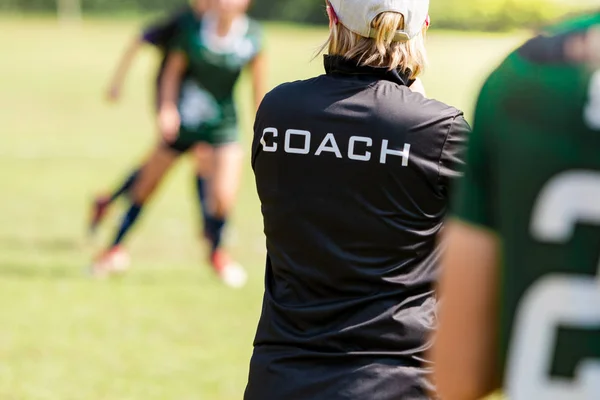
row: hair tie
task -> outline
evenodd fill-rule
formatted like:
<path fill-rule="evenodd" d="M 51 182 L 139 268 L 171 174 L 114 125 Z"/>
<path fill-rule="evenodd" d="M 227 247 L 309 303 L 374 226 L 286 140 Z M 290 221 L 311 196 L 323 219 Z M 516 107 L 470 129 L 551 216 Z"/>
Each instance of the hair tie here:
<path fill-rule="evenodd" d="M 337 15 L 335 11 L 331 5 L 327 5 L 326 7 L 329 15 L 333 22 L 333 23 L 337 25 L 339 22 L 338 16 Z"/>

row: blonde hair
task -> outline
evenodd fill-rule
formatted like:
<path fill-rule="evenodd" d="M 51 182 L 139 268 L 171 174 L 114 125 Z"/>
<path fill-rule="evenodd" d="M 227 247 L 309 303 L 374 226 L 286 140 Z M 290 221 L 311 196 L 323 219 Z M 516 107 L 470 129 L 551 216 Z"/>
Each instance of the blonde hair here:
<path fill-rule="evenodd" d="M 328 41 L 321 47 L 321 52 L 327 48 L 329 55 L 338 55 L 348 59 L 356 60 L 361 66 L 386 67 L 390 70 L 397 69 L 411 72 L 410 79 L 415 79 L 424 71 L 427 63 L 427 56 L 425 48 L 425 28 L 415 37 L 408 41 L 396 42 L 392 41 L 397 31 L 404 29 L 404 15 L 393 12 L 387 12 L 379 15 L 373 20 L 371 26 L 376 34 L 374 38 L 365 38 L 351 31 L 340 23 L 333 24 Z"/>

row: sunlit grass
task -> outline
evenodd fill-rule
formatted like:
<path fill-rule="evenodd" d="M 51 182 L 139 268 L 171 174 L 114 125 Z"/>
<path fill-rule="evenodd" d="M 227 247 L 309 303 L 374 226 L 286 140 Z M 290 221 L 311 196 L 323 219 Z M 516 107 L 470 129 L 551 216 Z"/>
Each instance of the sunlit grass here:
<path fill-rule="evenodd" d="M 147 210 L 129 245 L 135 265 L 131 273 L 117 282 L 90 282 L 83 272 L 103 242 L 88 243 L 84 235 L 88 202 L 94 192 L 111 187 L 144 156 L 156 139 L 151 104 L 154 58 L 152 51 L 145 51 L 132 70 L 121 105 L 113 108 L 103 102 L 102 93 L 118 55 L 139 25 L 135 20 L 89 20 L 79 27 L 62 27 L 49 18 L 19 19 L 1 18 L 0 55 L 0 231 L 0 399 L 17 400 L 240 399 L 244 387 L 254 331 L 260 310 L 264 256 L 262 225 L 251 173 L 248 167 L 228 238 L 232 253 L 250 270 L 251 278 L 247 289 L 231 291 L 219 285 L 205 264 L 204 250 L 196 236 L 198 219 L 189 164 L 182 162 Z M 515 36 L 471 35 L 433 32 L 429 38 L 431 66 L 424 80 L 430 95 L 469 111 L 478 87 L 491 66 L 521 39 Z M 320 58 L 310 61 L 326 34 L 322 29 L 272 25 L 266 31 L 270 61 L 270 85 L 321 74 Z M 251 96 L 245 83 L 240 88 L 246 148 L 251 136 Z M 105 238 L 114 224 L 112 219 L 101 234 Z"/>

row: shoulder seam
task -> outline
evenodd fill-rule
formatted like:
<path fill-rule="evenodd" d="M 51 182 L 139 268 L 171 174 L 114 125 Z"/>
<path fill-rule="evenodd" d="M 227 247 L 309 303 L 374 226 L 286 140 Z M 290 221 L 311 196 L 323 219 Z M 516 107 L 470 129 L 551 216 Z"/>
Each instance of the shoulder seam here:
<path fill-rule="evenodd" d="M 453 116 L 451 121 L 449 125 L 448 131 L 446 133 L 443 144 L 442 145 L 440 154 L 438 158 L 438 169 L 437 184 L 439 185 L 441 179 L 442 159 L 442 158 L 444 154 L 445 147 L 448 141 L 450 133 L 455 122 L 457 117 L 461 116 L 461 112 L 459 111 L 458 113 Z"/>

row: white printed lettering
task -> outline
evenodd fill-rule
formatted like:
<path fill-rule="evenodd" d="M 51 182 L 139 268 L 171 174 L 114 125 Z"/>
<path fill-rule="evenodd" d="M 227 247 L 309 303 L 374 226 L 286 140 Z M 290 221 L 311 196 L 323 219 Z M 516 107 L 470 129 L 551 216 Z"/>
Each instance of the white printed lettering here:
<path fill-rule="evenodd" d="M 267 144 L 265 140 L 265 135 L 268 133 L 272 133 L 273 137 L 274 138 L 278 137 L 278 130 L 275 128 L 265 128 L 263 132 L 263 134 L 260 141 L 263 147 L 263 151 L 268 152 L 276 152 L 278 147 L 277 143 L 274 142 L 271 146 L 267 145 Z"/>
<path fill-rule="evenodd" d="M 310 150 L 311 137 L 311 133 L 309 131 L 301 130 L 289 129 L 286 131 L 285 144 L 285 152 L 292 154 L 309 154 Z M 304 147 L 300 148 L 291 148 L 291 139 L 293 135 L 300 136 L 304 136 Z"/>
<path fill-rule="evenodd" d="M 335 137 L 332 133 L 328 133 L 325 137 L 315 154 L 317 156 L 321 155 L 324 152 L 330 152 L 335 154 L 337 158 L 343 158 L 336 141 Z"/>
<path fill-rule="evenodd" d="M 284 151 L 289 154 L 307 155 L 312 154 L 316 156 L 320 156 L 324 153 L 333 153 L 337 159 L 345 159 L 345 154 L 340 149 L 340 137 L 336 137 L 335 133 L 327 133 L 317 148 L 316 152 L 311 152 L 312 136 L 311 132 L 306 130 L 291 129 L 287 129 L 285 133 L 284 146 Z M 377 146 L 373 138 L 360 136 L 350 136 L 350 137 L 343 135 L 343 139 L 348 141 L 348 150 L 347 155 L 348 159 L 355 161 L 367 162 L 373 159 L 372 154 L 374 146 Z M 386 164 L 390 156 L 398 157 L 402 157 L 401 166 L 406 167 L 409 165 L 411 145 L 407 143 L 404 144 L 402 150 L 390 149 L 389 140 L 383 139 L 381 142 L 381 150 L 379 162 L 382 164 Z M 260 142 L 265 152 L 274 153 L 279 150 L 279 136 L 278 129 L 273 127 L 264 128 Z"/>
<path fill-rule="evenodd" d="M 356 142 L 360 142 L 365 143 L 367 147 L 372 147 L 373 143 L 373 139 L 366 137 L 352 136 L 349 141 L 349 146 L 348 155 L 349 159 L 359 161 L 370 161 L 371 157 L 371 152 L 366 151 L 364 155 L 360 155 L 355 153 L 355 146 Z"/>
<path fill-rule="evenodd" d="M 409 159 L 410 153 L 410 148 L 411 148 L 410 144 L 405 144 L 403 151 L 396 150 L 392 150 L 388 149 L 389 140 L 383 140 L 382 145 L 380 161 L 381 164 L 386 164 L 387 156 L 390 155 L 402 157 L 402 166 L 404 167 L 408 166 Z"/>
<path fill-rule="evenodd" d="M 589 96 L 588 101 L 584 109 L 584 118 L 587 125 L 590 129 L 596 130 L 600 130 L 600 69 L 592 75 L 591 81 L 590 79 Z"/>
<path fill-rule="evenodd" d="M 557 343 L 557 331 L 563 326 L 584 329 L 600 325 L 600 284 L 600 269 L 596 278 L 576 273 L 546 273 L 530 286 L 523 296 L 516 314 L 508 360 L 506 381 L 508 399 L 517 400 L 529 400 L 535 398 L 547 400 L 559 400 L 600 399 L 600 361 L 591 357 L 582 360 L 574 369 L 575 379 L 558 379 L 550 374 Z M 562 173 L 554 177 L 543 187 L 534 206 L 530 228 L 533 238 L 542 242 L 566 245 L 573 238 L 577 224 L 600 224 L 600 204 L 597 200 L 600 195 L 600 173 L 593 171 L 575 170 Z M 577 269 L 564 265 L 564 271 Z"/>

